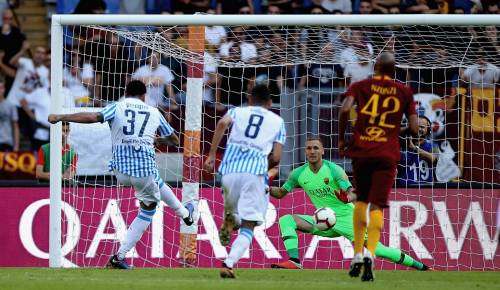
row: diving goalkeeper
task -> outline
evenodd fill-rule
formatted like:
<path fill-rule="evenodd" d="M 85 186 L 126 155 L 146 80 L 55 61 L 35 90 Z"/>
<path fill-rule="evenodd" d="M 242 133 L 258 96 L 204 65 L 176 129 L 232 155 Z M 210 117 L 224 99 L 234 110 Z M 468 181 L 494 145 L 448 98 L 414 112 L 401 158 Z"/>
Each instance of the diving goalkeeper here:
<path fill-rule="evenodd" d="M 337 220 L 335 226 L 325 231 L 321 231 L 314 227 L 313 216 L 290 214 L 280 217 L 279 223 L 282 239 L 289 257 L 288 261 L 271 265 L 272 268 L 298 269 L 302 268 L 298 252 L 298 241 L 297 230 L 302 232 L 329 238 L 344 237 L 351 241 L 354 241 L 353 222 L 353 212 L 354 206 L 351 202 L 355 200 L 356 196 L 346 174 L 342 168 L 336 164 L 327 160 L 323 160 L 324 149 L 320 137 L 309 137 L 306 142 L 305 148 L 307 163 L 292 171 L 286 183 L 281 187 L 270 187 L 270 194 L 276 198 L 282 198 L 297 187 L 303 188 L 316 208 L 329 207 L 335 211 Z M 377 256 L 393 262 L 424 271 L 429 270 L 429 267 L 398 249 L 390 248 L 378 243 L 375 253 Z"/>

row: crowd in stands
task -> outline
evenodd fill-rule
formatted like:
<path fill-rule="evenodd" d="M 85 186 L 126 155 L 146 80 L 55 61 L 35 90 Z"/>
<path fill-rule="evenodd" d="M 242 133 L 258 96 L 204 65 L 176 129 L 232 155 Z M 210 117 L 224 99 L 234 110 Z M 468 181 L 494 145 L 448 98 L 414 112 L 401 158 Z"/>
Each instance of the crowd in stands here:
<path fill-rule="evenodd" d="M 206 104 L 222 111 L 228 106 L 240 106 L 255 83 L 267 82 L 275 102 L 279 103 L 284 95 L 293 96 L 294 92 L 312 90 L 327 98 L 328 102 L 338 104 L 340 94 L 349 83 L 366 78 L 373 73 L 373 57 L 377 52 L 375 34 L 370 34 L 368 29 L 352 29 L 348 35 L 336 35 L 335 30 L 327 31 L 310 45 L 307 27 L 301 30 L 291 39 L 289 31 L 272 28 L 267 36 L 255 32 L 261 28 L 206 26 L 205 34 L 204 72 L 203 76 L 204 88 L 203 99 Z M 168 112 L 175 111 L 185 102 L 187 63 L 173 56 L 162 55 L 131 43 L 111 33 L 99 30 L 73 27 L 66 34 L 64 78 L 65 103 L 70 106 L 103 106 L 121 97 L 126 83 L 132 79 L 142 80 L 148 87 L 148 103 L 163 109 L 169 118 Z M 197 12 L 212 14 L 380 14 L 425 13 L 459 14 L 470 13 L 499 13 L 498 1 L 440 0 L 281 0 L 145 0 L 141 1 L 109 0 L 59 0 L 57 4 L 57 12 L 78 14 L 133 13 L 191 14 Z M 47 120 L 50 104 L 50 53 L 46 47 L 31 47 L 24 35 L 13 22 L 12 10 L 6 8 L 2 13 L 2 32 L 0 36 L 0 135 L 0 150 L 37 150 L 50 139 Z M 471 46 L 479 55 L 477 65 L 461 68 L 399 70 L 397 78 L 411 85 L 416 92 L 433 91 L 444 97 L 454 95 L 459 80 L 493 87 L 499 83 L 500 69 L 489 61 L 500 56 L 500 44 L 497 27 L 486 27 L 480 34 L 489 37 Z M 259 67 L 217 66 L 218 60 L 251 64 L 272 62 L 273 57 L 281 53 L 287 41 L 303 42 L 304 50 L 321 53 L 322 57 L 334 59 L 331 64 L 323 62 L 304 65 L 284 64 L 280 66 Z M 187 48 L 187 27 L 176 27 L 172 29 L 159 29 L 163 37 L 182 47 Z M 409 149 L 416 150 L 415 144 L 411 143 Z M 447 52 L 433 51 L 439 55 Z M 393 50 L 399 44 L 393 43 Z"/>
<path fill-rule="evenodd" d="M 325 13 L 340 14 L 390 14 L 413 13 L 454 14 L 473 14 L 477 13 L 494 14 L 499 14 L 499 2 L 494 0 L 139 0 L 135 1 L 117 0 L 100 0 L 88 2 L 104 3 L 98 11 L 116 14 L 120 13 L 131 14 L 157 14 L 161 13 L 184 14 L 202 13 L 212 10 L 218 14 L 309 14 Z M 80 0 L 57 0 L 57 13 L 74 13 Z"/>

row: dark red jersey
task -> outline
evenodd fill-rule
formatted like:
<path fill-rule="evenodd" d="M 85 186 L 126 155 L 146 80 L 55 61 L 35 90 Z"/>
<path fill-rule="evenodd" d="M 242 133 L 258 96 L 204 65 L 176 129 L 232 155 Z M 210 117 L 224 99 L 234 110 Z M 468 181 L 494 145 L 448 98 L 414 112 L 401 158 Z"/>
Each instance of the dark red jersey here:
<path fill-rule="evenodd" d="M 347 153 L 351 158 L 389 158 L 395 162 L 398 162 L 400 158 L 400 146 L 399 142 L 400 128 L 403 115 L 409 116 L 416 113 L 415 106 L 413 99 L 413 94 L 410 88 L 399 82 L 394 81 L 390 78 L 386 76 L 374 76 L 374 77 L 353 83 L 346 92 L 346 96 L 354 97 L 356 103 L 357 119 L 354 128 L 354 134 L 353 141 Z"/>

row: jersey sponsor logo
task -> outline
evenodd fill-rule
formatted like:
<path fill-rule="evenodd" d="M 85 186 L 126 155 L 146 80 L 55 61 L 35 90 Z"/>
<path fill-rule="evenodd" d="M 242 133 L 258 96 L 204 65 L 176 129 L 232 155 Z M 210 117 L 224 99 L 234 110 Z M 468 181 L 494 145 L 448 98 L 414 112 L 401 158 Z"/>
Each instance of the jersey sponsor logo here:
<path fill-rule="evenodd" d="M 375 126 L 370 126 L 365 129 L 365 134 L 367 135 L 361 135 L 360 138 L 363 141 L 386 142 L 387 142 L 387 137 L 384 137 L 386 134 L 385 130 L 379 127 Z"/>
<path fill-rule="evenodd" d="M 327 186 L 328 187 L 323 187 L 311 190 L 310 193 L 310 194 L 314 195 L 319 198 L 324 198 L 330 195 L 332 195 L 332 191 L 331 187 Z"/>
<path fill-rule="evenodd" d="M 327 184 L 329 184 L 329 178 L 327 177 L 324 178 L 324 183 Z"/>

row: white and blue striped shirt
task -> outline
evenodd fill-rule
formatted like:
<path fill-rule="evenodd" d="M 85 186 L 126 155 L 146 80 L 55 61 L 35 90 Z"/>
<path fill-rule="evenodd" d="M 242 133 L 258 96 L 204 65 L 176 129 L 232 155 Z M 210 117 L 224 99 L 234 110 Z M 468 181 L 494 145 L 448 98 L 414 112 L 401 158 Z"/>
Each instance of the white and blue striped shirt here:
<path fill-rule="evenodd" d="M 137 177 L 143 177 L 157 174 L 157 167 L 155 159 L 155 154 L 154 141 L 158 130 L 161 136 L 170 136 L 174 131 L 159 111 L 155 108 L 146 104 L 139 99 L 128 97 L 107 106 L 101 111 L 104 120 L 110 124 L 112 137 L 112 159 L 109 165 L 110 170 L 116 170 L 127 175 Z"/>
<path fill-rule="evenodd" d="M 262 107 L 251 107 L 239 107 L 230 109 L 227 114 L 232 120 L 231 131 L 223 158 L 218 170 L 221 175 L 232 173 L 249 173 L 259 175 L 266 175 L 268 170 L 268 157 L 273 147 L 273 143 L 278 142 L 276 143 L 285 144 L 286 134 L 283 119 L 276 114 Z"/>

